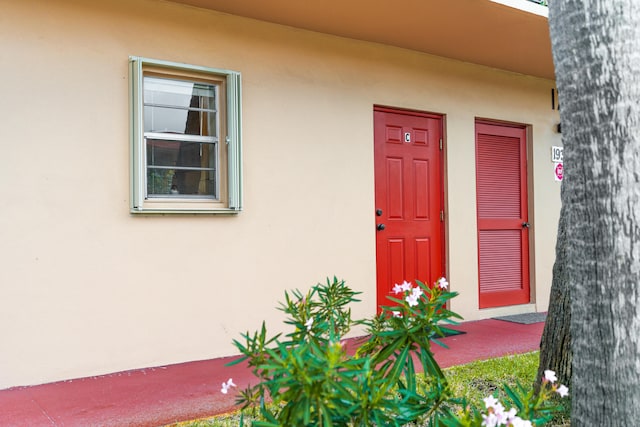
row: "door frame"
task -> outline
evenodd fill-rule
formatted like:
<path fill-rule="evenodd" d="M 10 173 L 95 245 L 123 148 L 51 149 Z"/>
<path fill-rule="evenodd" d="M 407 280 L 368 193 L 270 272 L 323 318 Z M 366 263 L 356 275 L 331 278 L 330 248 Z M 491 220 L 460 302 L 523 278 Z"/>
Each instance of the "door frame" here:
<path fill-rule="evenodd" d="M 447 183 L 446 179 L 447 173 L 446 151 L 447 146 L 446 129 L 446 115 L 441 113 L 436 113 L 418 110 L 374 104 L 373 109 L 373 115 L 372 130 L 375 130 L 375 114 L 377 112 L 389 113 L 435 119 L 439 120 L 440 124 L 440 134 L 442 142 L 439 152 L 438 160 L 440 168 L 439 185 L 439 198 L 440 208 L 443 213 L 440 230 L 441 248 L 442 270 L 447 278 L 448 276 L 448 263 L 447 250 L 448 246 L 447 237 L 448 220 L 447 191 Z M 374 234 L 375 238 L 376 252 L 376 305 L 378 313 L 380 305 L 388 305 L 390 301 L 379 301 L 379 286 L 378 267 L 379 257 L 377 249 L 377 235 Z M 374 168 L 374 205 L 372 211 L 375 219 L 376 199 L 376 188 L 375 184 L 377 171 L 377 165 L 375 153 L 375 131 L 372 140 L 373 138 Z M 425 285 L 433 285 L 429 283 Z"/>

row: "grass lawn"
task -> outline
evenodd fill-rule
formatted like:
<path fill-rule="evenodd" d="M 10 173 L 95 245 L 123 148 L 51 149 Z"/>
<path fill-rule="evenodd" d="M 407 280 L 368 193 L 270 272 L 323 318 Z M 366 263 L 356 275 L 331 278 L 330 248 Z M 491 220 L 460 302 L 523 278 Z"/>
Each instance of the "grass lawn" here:
<path fill-rule="evenodd" d="M 464 365 L 454 366 L 444 370 L 453 392 L 453 396 L 465 396 L 476 408 L 484 408 L 482 399 L 495 393 L 496 397 L 508 407 L 506 397 L 501 388 L 503 384 L 514 386 L 518 383 L 526 387 L 534 383 L 539 361 L 539 351 L 524 354 L 507 356 L 483 361 L 478 361 Z M 562 405 L 564 411 L 546 426 L 554 427 L 570 426 L 570 398 L 558 399 L 558 403 Z"/>
<path fill-rule="evenodd" d="M 460 397 L 464 397 L 476 407 L 484 408 L 482 399 L 495 393 L 498 398 L 509 407 L 501 390 L 502 383 L 513 386 L 518 382 L 524 386 L 528 386 L 534 382 L 537 371 L 539 356 L 538 352 L 508 356 L 451 367 L 444 370 L 454 395 Z M 239 414 L 238 412 L 206 419 L 180 423 L 169 425 L 173 427 L 238 427 Z M 562 399 L 562 403 L 565 411 L 548 425 L 552 427 L 569 426 L 569 413 L 570 403 L 569 399 Z"/>

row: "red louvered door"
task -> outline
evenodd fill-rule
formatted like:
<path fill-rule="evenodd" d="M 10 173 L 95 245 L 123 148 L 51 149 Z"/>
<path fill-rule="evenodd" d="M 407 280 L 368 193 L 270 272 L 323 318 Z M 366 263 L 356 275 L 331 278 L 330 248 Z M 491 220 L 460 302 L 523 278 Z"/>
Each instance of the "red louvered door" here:
<path fill-rule="evenodd" d="M 477 207 L 479 274 L 479 307 L 485 308 L 530 303 L 529 264 L 529 230 L 527 192 L 527 172 L 526 129 L 522 127 L 483 123 L 476 123 L 476 161 Z"/>
<path fill-rule="evenodd" d="M 429 284 L 445 274 L 444 231 L 442 213 L 444 201 L 442 171 L 443 158 L 441 149 L 442 127 L 442 117 L 425 113 L 398 111 L 376 106 L 374 113 L 375 196 L 376 210 L 377 305 L 391 305 L 388 296 L 392 296 L 391 289 L 395 283 L 419 280 Z"/>

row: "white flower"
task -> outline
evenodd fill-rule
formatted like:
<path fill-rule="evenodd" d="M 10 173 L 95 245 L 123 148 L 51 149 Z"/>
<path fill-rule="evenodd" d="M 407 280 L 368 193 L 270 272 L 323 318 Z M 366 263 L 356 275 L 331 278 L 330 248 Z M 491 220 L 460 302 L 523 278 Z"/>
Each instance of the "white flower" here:
<path fill-rule="evenodd" d="M 507 421 L 514 420 L 512 419 L 519 418 L 515 415 L 517 415 L 517 411 L 515 408 L 511 408 L 509 411 L 504 413 L 504 417 L 505 417 Z"/>
<path fill-rule="evenodd" d="M 412 291 L 411 295 L 416 296 L 414 297 L 418 298 L 423 295 L 423 290 L 418 287 L 416 287 L 412 289 Z"/>
<path fill-rule="evenodd" d="M 483 399 L 483 400 L 485 404 L 485 408 L 487 409 L 491 408 L 495 408 L 497 404 L 499 404 L 498 400 L 493 396 L 489 396 Z"/>
<path fill-rule="evenodd" d="M 499 419 L 500 420 L 502 420 L 504 418 L 505 418 L 504 410 L 505 410 L 504 406 L 499 402 L 497 402 L 493 407 L 494 412 L 495 412 Z"/>
<path fill-rule="evenodd" d="M 552 370 L 545 370 L 544 373 L 545 380 L 551 383 L 553 383 L 558 380 L 557 379 L 555 372 Z"/>
<path fill-rule="evenodd" d="M 405 299 L 411 308 L 412 307 L 418 305 L 418 298 L 419 298 L 416 294 L 412 293 L 413 294 L 408 295 Z"/>
<path fill-rule="evenodd" d="M 400 285 L 396 283 L 393 287 L 393 291 L 396 295 L 404 291 L 403 287 Z"/>
<path fill-rule="evenodd" d="M 306 326 L 307 331 L 310 331 L 313 325 L 314 318 L 310 318 L 305 322 L 304 326 Z"/>
<path fill-rule="evenodd" d="M 400 285 L 403 291 L 407 291 L 411 290 L 412 286 L 410 282 L 407 282 L 406 280 Z"/>
<path fill-rule="evenodd" d="M 506 414 L 507 413 L 501 412 L 495 412 L 494 414 L 496 417 L 497 421 L 497 425 L 499 426 L 503 425 L 507 425 L 509 419 Z"/>
<path fill-rule="evenodd" d="M 569 392 L 568 388 L 564 385 L 560 385 L 557 389 L 556 392 L 561 396 L 559 397 L 564 397 L 568 396 Z"/>
<path fill-rule="evenodd" d="M 402 313 L 398 311 L 393 311 L 392 313 L 393 317 L 402 318 Z"/>
<path fill-rule="evenodd" d="M 514 407 L 505 412 L 505 409 L 501 403 L 493 396 L 489 396 L 483 399 L 486 408 L 489 414 L 482 415 L 483 420 L 481 425 L 488 427 L 496 427 L 500 426 L 515 427 L 532 427 L 532 423 L 528 420 L 524 420 L 517 416 L 517 411 Z"/>
<path fill-rule="evenodd" d="M 512 427 L 532 427 L 532 423 L 528 420 L 524 420 L 517 416 L 512 419 L 511 419 L 509 424 L 508 425 Z"/>
<path fill-rule="evenodd" d="M 489 427 L 496 427 L 498 424 L 498 420 L 495 414 L 494 413 L 490 413 L 486 415 L 482 415 L 483 420 L 481 424 L 482 426 Z"/>
<path fill-rule="evenodd" d="M 482 426 L 493 427 L 507 425 L 511 425 L 510 423 L 514 420 L 520 419 L 516 416 L 517 410 L 513 408 L 506 412 L 504 406 L 493 396 L 489 396 L 483 399 L 488 413 L 487 415 L 482 415 L 483 419 Z"/>
<path fill-rule="evenodd" d="M 449 284 L 446 279 L 447 278 L 441 277 L 437 282 L 438 286 L 442 289 L 447 289 Z"/>
<path fill-rule="evenodd" d="M 236 387 L 236 386 L 235 382 L 234 384 L 232 378 L 228 378 L 230 379 L 227 382 L 223 382 L 221 392 L 226 395 L 231 387 Z"/>

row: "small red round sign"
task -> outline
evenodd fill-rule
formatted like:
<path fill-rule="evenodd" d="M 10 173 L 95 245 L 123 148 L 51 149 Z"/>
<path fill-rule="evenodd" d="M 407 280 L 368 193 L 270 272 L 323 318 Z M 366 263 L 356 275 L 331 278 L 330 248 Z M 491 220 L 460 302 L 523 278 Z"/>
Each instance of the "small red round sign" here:
<path fill-rule="evenodd" d="M 557 180 L 562 181 L 563 177 L 563 163 L 557 163 L 555 167 L 555 176 Z"/>

